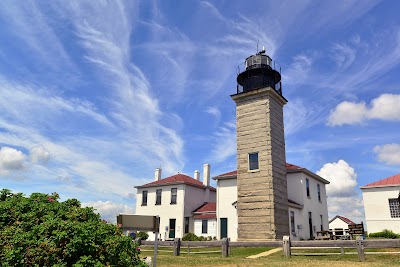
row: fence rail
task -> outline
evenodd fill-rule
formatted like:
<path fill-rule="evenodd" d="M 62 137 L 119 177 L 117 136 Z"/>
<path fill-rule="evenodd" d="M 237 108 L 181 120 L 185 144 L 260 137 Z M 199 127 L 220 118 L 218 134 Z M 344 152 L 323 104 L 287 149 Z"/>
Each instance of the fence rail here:
<path fill-rule="evenodd" d="M 181 252 L 184 253 L 222 253 L 223 258 L 229 256 L 230 252 L 230 247 L 283 247 L 284 256 L 288 257 L 292 256 L 291 250 L 305 249 L 309 250 L 328 249 L 341 249 L 341 254 L 345 254 L 343 249 L 356 249 L 359 260 L 364 262 L 365 258 L 365 254 L 370 254 L 364 252 L 364 248 L 372 248 L 376 249 L 389 248 L 400 248 L 400 240 L 391 239 L 367 240 L 357 239 L 359 240 L 321 240 L 299 241 L 291 241 L 289 237 L 285 236 L 282 241 L 278 240 L 274 241 L 240 242 L 231 242 L 225 238 L 219 241 L 182 241 L 178 238 L 174 239 L 174 241 L 159 241 L 158 243 L 160 247 L 171 247 L 174 249 L 168 252 L 173 252 L 175 256 L 181 255 L 180 248 L 188 248 L 187 252 Z M 212 247 L 221 247 L 221 250 L 215 251 L 203 251 L 205 252 L 190 251 L 190 248 L 209 248 Z M 142 245 L 154 246 L 155 241 L 141 241 Z M 295 254 L 300 255 L 300 253 L 293 253 L 293 257 Z M 374 252 L 374 254 L 378 254 L 380 252 Z"/>

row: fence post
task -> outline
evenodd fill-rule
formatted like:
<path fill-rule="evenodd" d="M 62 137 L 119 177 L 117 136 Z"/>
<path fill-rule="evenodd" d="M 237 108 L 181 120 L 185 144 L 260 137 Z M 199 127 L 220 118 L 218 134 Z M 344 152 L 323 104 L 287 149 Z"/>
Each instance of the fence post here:
<path fill-rule="evenodd" d="M 141 238 L 137 238 L 136 237 L 135 242 L 137 245 L 138 246 L 142 245 L 141 244 Z"/>
<path fill-rule="evenodd" d="M 180 254 L 180 250 L 181 242 L 180 238 L 176 238 L 174 239 L 173 248 L 173 255 L 175 256 L 179 256 Z"/>
<path fill-rule="evenodd" d="M 341 255 L 345 255 L 345 252 L 344 247 L 341 247 Z"/>
<path fill-rule="evenodd" d="M 291 251 L 290 236 L 283 236 L 283 248 L 284 256 L 286 257 L 290 257 L 291 255 Z"/>
<path fill-rule="evenodd" d="M 229 255 L 229 240 L 227 238 L 223 238 L 222 241 L 222 245 L 221 243 L 222 249 L 222 256 L 224 257 L 228 257 Z"/>
<path fill-rule="evenodd" d="M 358 255 L 359 261 L 365 261 L 364 247 L 363 244 L 364 243 L 362 239 L 362 237 L 358 236 L 357 235 L 356 243 Z"/>

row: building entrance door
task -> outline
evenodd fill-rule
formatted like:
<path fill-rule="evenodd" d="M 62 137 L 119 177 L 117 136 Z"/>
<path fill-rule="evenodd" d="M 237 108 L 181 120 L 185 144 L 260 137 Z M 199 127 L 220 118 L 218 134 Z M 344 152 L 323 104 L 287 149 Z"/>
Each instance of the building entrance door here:
<path fill-rule="evenodd" d="M 228 234 L 227 236 L 227 230 L 228 222 L 227 218 L 220 218 L 220 236 L 221 240 L 223 238 L 227 238 Z"/>
<path fill-rule="evenodd" d="M 312 214 L 313 213 L 309 212 L 309 227 L 310 239 L 313 239 L 314 235 L 313 237 L 313 233 L 312 218 Z"/>
<path fill-rule="evenodd" d="M 175 233 L 176 219 L 170 219 L 169 224 L 169 238 L 175 238 Z"/>

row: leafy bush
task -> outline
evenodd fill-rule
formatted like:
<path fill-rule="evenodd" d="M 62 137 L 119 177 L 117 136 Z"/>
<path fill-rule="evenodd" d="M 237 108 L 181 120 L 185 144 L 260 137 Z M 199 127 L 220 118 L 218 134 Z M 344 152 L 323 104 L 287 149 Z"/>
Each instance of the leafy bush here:
<path fill-rule="evenodd" d="M 192 233 L 189 233 L 185 235 L 182 239 L 182 241 L 199 241 L 199 237 Z"/>
<path fill-rule="evenodd" d="M 395 239 L 400 238 L 400 235 L 395 233 L 394 232 L 390 230 L 384 229 L 383 231 L 374 233 L 371 233 L 367 236 L 370 237 L 377 237 L 382 238 Z"/>
<path fill-rule="evenodd" d="M 148 233 L 146 232 L 138 232 L 136 236 L 142 240 L 147 240 L 149 237 Z"/>
<path fill-rule="evenodd" d="M 123 236 L 120 227 L 102 221 L 99 215 L 90 207 L 82 208 L 80 202 L 75 199 L 69 199 L 63 202 L 58 201 L 59 197 L 57 193 L 49 194 L 34 193 L 27 197 L 20 193 L 14 195 L 10 190 L 4 189 L 0 192 L 0 266 L 73 266 L 77 267 L 114 265 L 119 266 L 147 266 L 139 258 L 140 251 L 130 237 Z"/>

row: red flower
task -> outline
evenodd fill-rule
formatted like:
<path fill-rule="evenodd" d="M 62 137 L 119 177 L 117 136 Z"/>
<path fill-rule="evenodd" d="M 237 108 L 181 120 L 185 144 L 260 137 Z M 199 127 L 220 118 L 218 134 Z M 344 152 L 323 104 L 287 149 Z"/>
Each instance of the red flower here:
<path fill-rule="evenodd" d="M 49 202 L 53 202 L 55 200 L 53 198 L 49 197 L 48 200 Z"/>

